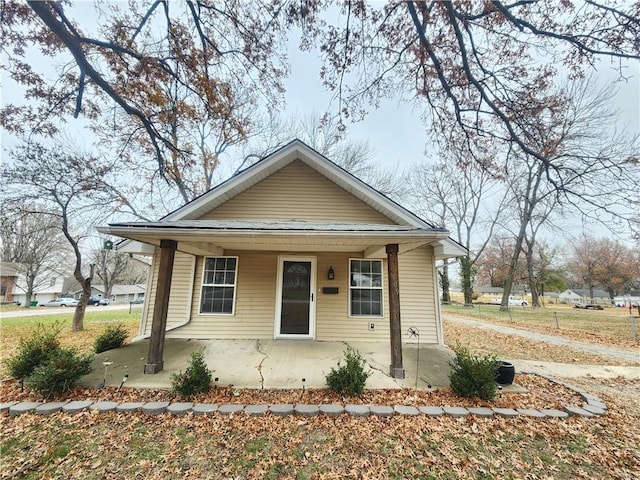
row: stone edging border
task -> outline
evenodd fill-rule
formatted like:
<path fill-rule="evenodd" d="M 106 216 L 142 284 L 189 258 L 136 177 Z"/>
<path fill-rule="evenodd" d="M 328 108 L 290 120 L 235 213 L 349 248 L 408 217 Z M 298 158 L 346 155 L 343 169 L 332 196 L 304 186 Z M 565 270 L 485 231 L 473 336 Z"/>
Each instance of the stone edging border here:
<path fill-rule="evenodd" d="M 128 402 L 120 403 L 108 401 L 94 402 L 89 400 L 60 402 L 14 402 L 0 403 L 0 413 L 8 413 L 13 417 L 30 412 L 41 415 L 49 415 L 60 411 L 72 414 L 85 410 L 96 411 L 100 413 L 113 411 L 118 412 L 140 412 L 146 414 L 155 414 L 170 413 L 176 416 L 183 416 L 190 412 L 194 415 L 210 415 L 216 412 L 222 415 L 230 415 L 242 413 L 251 416 L 259 416 L 268 413 L 279 416 L 298 415 L 310 417 L 322 414 L 333 417 L 346 414 L 356 417 L 376 416 L 381 417 L 389 417 L 394 415 L 409 416 L 426 415 L 432 417 L 447 416 L 456 418 L 471 415 L 482 417 L 498 417 L 566 418 L 570 416 L 592 417 L 606 414 L 607 406 L 600 398 L 585 391 L 553 377 L 533 372 L 520 372 L 537 375 L 558 384 L 581 395 L 584 401 L 583 407 L 564 405 L 563 410 L 551 409 L 521 409 L 477 407 L 425 406 L 418 407 L 405 405 L 397 405 L 393 406 L 348 404 L 344 406 L 340 404 L 324 404 L 320 405 L 300 404 L 247 405 L 237 404 L 194 404 L 190 402 L 171 403 L 167 402 Z"/>

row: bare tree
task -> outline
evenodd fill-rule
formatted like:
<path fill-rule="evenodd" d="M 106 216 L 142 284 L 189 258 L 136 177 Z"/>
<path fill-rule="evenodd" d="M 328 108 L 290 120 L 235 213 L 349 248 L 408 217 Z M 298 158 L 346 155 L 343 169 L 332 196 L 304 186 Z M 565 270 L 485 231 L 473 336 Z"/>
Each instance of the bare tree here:
<path fill-rule="evenodd" d="M 103 282 L 105 296 L 108 298 L 111 296 L 113 286 L 120 282 L 129 266 L 129 255 L 106 249 L 98 249 L 93 252 L 93 263 L 95 266 L 95 273 Z"/>
<path fill-rule="evenodd" d="M 637 136 L 631 138 L 611 133 L 602 126 L 611 124 L 615 114 L 609 107 L 612 92 L 602 89 L 596 91 L 588 80 L 568 84 L 559 90 L 558 96 L 564 99 L 564 108 L 561 112 L 541 108 L 528 118 L 529 128 L 526 134 L 527 142 L 545 153 L 547 160 L 544 164 L 536 156 L 524 155 L 512 155 L 504 170 L 515 208 L 515 248 L 509 264 L 510 272 L 514 272 L 525 240 L 528 245 L 528 251 L 533 252 L 536 235 L 540 228 L 549 224 L 550 216 L 561 207 L 576 210 L 586 216 L 603 218 L 606 213 L 608 218 L 626 219 L 630 217 L 637 207 L 637 182 L 640 177 L 640 168 L 636 159 L 640 149 Z M 508 300 L 513 283 L 513 275 L 508 275 L 500 309 L 508 309 Z M 535 284 L 531 268 L 528 283 Z"/>
<path fill-rule="evenodd" d="M 477 164 L 466 162 L 464 153 L 453 148 L 444 151 L 441 159 L 435 164 L 424 163 L 414 166 L 407 178 L 417 211 L 436 225 L 448 227 L 453 230 L 454 238 L 468 249 L 470 254 L 460 259 L 461 280 L 465 304 L 473 305 L 473 286 L 477 260 L 482 254 L 492 236 L 505 199 L 504 190 L 499 180 Z M 443 284 L 448 285 L 448 279 L 443 277 Z M 446 268 L 441 276 L 445 277 L 447 272 Z"/>
<path fill-rule="evenodd" d="M 590 297 L 593 298 L 593 289 L 599 286 L 608 292 L 612 301 L 614 296 L 630 290 L 632 285 L 640 276 L 640 259 L 634 251 L 617 241 L 606 238 L 597 238 L 586 234 L 574 240 L 571 256 L 567 264 L 567 268 L 577 283 L 589 289 Z"/>
<path fill-rule="evenodd" d="M 4 165 L 1 172 L 3 194 L 6 202 L 29 202 L 35 208 L 29 213 L 43 215 L 51 215 L 59 222 L 61 231 L 73 251 L 75 259 L 73 273 L 74 277 L 81 285 L 83 292 L 81 300 L 75 311 L 72 324 L 72 331 L 82 330 L 84 314 L 91 291 L 91 283 L 94 273 L 94 265 L 90 264 L 88 274 L 84 268 L 81 245 L 86 235 L 91 233 L 91 227 L 98 219 L 102 219 L 109 204 L 114 201 L 110 188 L 106 185 L 104 180 L 114 165 L 105 165 L 88 155 L 71 151 L 62 145 L 50 150 L 38 144 L 21 146 L 12 152 L 14 165 Z"/>
<path fill-rule="evenodd" d="M 285 144 L 293 138 L 298 138 L 347 171 L 378 190 L 385 195 L 398 200 L 402 198 L 405 191 L 405 184 L 402 174 L 397 167 L 393 169 L 384 169 L 376 162 L 374 150 L 368 141 L 361 141 L 348 137 L 340 128 L 334 118 L 324 117 L 316 112 L 301 116 L 294 116 L 287 121 L 277 116 L 269 115 L 268 120 L 261 123 L 268 123 L 269 127 L 265 128 L 250 141 L 244 154 L 244 159 L 237 171 L 268 155 Z"/>
<path fill-rule="evenodd" d="M 174 184 L 185 202 L 194 197 L 210 177 L 221 144 L 232 144 L 246 138 L 247 112 L 265 104 L 272 108 L 281 101 L 282 83 L 287 70 L 284 53 L 280 48 L 284 39 L 283 29 L 290 18 L 285 3 L 265 2 L 256 5 L 241 0 L 169 2 L 164 0 L 132 3 L 124 10 L 117 3 L 105 2 L 78 6 L 58 1 L 28 1 L 6 0 L 0 5 L 2 20 L 2 48 L 8 62 L 2 64 L 13 80 L 24 86 L 31 103 L 4 104 L 1 124 L 9 131 L 32 135 L 51 135 L 57 133 L 61 122 L 71 116 L 85 116 L 98 131 L 114 124 L 124 153 L 135 141 L 156 161 L 159 174 Z M 40 59 L 53 56 L 58 66 L 58 76 L 53 78 L 39 70 Z M 186 172 L 198 169 L 198 185 L 193 185 Z M 103 114 L 115 114 L 115 122 L 108 123 Z M 215 146 L 204 145 L 211 137 Z M 123 113 L 130 121 L 123 120 L 118 113 Z M 33 49 L 42 54 L 33 56 Z"/>
<path fill-rule="evenodd" d="M 640 45 L 638 41 L 640 6 L 638 2 L 614 5 L 591 1 L 578 3 L 517 1 L 506 4 L 498 1 L 478 2 L 420 1 L 390 2 L 382 6 L 372 3 L 347 1 L 342 4 L 340 20 L 332 24 L 316 16 L 306 25 L 305 34 L 317 37 L 325 63 L 321 73 L 323 81 L 334 92 L 340 117 L 358 119 L 384 98 L 401 95 L 415 106 L 423 106 L 434 140 L 446 144 L 461 137 L 478 162 L 486 161 L 474 144 L 489 137 L 500 143 L 509 144 L 518 154 L 534 157 L 551 172 L 558 170 L 558 165 L 552 165 L 547 151 L 527 139 L 532 114 L 542 109 L 558 113 L 564 109 L 564 99 L 553 89 L 558 79 L 567 73 L 570 78 L 582 78 L 598 59 L 613 59 L 621 77 L 640 59 Z M 322 8 L 315 3 L 310 8 Z"/>
<path fill-rule="evenodd" d="M 49 275 L 53 273 L 66 270 L 68 258 L 67 252 L 63 249 L 64 243 L 59 220 L 50 214 L 34 213 L 40 209 L 35 205 L 18 201 L 7 205 L 3 205 L 0 217 L 0 241 L 2 249 L 2 260 L 16 264 L 16 271 L 25 281 L 19 280 L 15 287 L 25 291 L 25 302 L 24 307 L 29 308 L 34 291 L 49 281 Z"/>

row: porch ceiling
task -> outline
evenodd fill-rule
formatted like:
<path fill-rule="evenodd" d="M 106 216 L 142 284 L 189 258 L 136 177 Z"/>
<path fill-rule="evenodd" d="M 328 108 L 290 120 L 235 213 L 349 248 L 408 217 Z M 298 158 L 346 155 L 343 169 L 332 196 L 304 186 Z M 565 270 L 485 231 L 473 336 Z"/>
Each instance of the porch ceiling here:
<path fill-rule="evenodd" d="M 102 233 L 114 235 L 152 245 L 158 245 L 163 238 L 177 241 L 179 250 L 198 255 L 220 255 L 226 250 L 314 251 L 365 252 L 367 256 L 375 256 L 384 255 L 384 247 L 388 244 L 400 244 L 400 253 L 448 238 L 448 232 L 441 229 L 430 229 L 393 225 L 321 223 L 294 221 L 287 222 L 277 221 L 260 222 L 238 221 L 184 221 L 166 222 L 115 224 L 97 228 Z"/>

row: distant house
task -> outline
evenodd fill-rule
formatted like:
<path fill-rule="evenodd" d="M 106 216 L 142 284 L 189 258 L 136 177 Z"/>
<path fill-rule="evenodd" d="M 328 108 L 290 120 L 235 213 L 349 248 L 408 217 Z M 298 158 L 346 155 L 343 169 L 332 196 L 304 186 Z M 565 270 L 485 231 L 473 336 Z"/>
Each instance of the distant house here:
<path fill-rule="evenodd" d="M 636 307 L 640 305 L 640 290 L 633 290 L 629 292 L 620 296 L 614 297 L 614 302 L 617 307 L 627 307 L 631 306 Z"/>
<path fill-rule="evenodd" d="M 66 278 L 63 274 L 56 272 L 50 272 L 46 275 L 39 278 L 35 287 L 31 298 L 31 302 L 37 302 L 37 306 L 57 298 L 67 291 L 66 286 Z M 22 274 L 18 274 L 13 295 L 13 301 L 24 305 L 26 301 L 26 280 Z"/>
<path fill-rule="evenodd" d="M 560 303 L 570 304 L 587 303 L 609 303 L 610 299 L 609 295 L 606 291 L 598 289 L 593 289 L 593 296 L 592 298 L 589 289 L 568 289 L 559 294 Z"/>
<path fill-rule="evenodd" d="M 138 284 L 132 285 L 114 285 L 111 290 L 111 295 L 107 298 L 114 303 L 127 303 L 144 299 L 146 288 L 144 285 Z M 104 285 L 91 285 L 91 295 L 99 297 L 106 298 L 106 290 Z M 78 290 L 74 295 L 79 296 L 82 292 L 82 290 Z"/>
<path fill-rule="evenodd" d="M 0 262 L 0 303 L 6 303 L 15 302 L 14 295 L 15 288 L 18 277 L 18 269 L 16 264 L 8 262 Z"/>

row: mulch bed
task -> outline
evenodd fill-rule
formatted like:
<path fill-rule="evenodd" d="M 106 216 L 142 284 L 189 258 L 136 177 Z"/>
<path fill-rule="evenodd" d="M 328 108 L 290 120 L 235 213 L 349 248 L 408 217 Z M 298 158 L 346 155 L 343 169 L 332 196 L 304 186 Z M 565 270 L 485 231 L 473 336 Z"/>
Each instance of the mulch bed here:
<path fill-rule="evenodd" d="M 584 402 L 579 394 L 563 386 L 536 375 L 528 374 L 517 374 L 516 383 L 528 390 L 524 393 L 502 392 L 492 401 L 461 397 L 455 394 L 451 388 L 428 390 L 400 389 L 385 389 L 367 390 L 359 397 L 343 397 L 334 393 L 327 389 L 235 389 L 227 387 L 213 389 L 207 394 L 201 394 L 189 400 L 195 403 L 238 404 L 323 404 L 336 403 L 340 404 L 442 406 L 554 409 L 561 409 L 566 405 L 581 406 Z M 119 391 L 116 387 L 94 388 L 76 387 L 70 391 L 48 399 L 48 401 L 80 400 L 126 402 L 182 402 L 187 400 L 171 390 L 123 388 Z M 0 402 L 23 401 L 43 401 L 42 397 L 26 389 L 22 390 L 19 383 L 12 378 L 0 382 Z"/>

